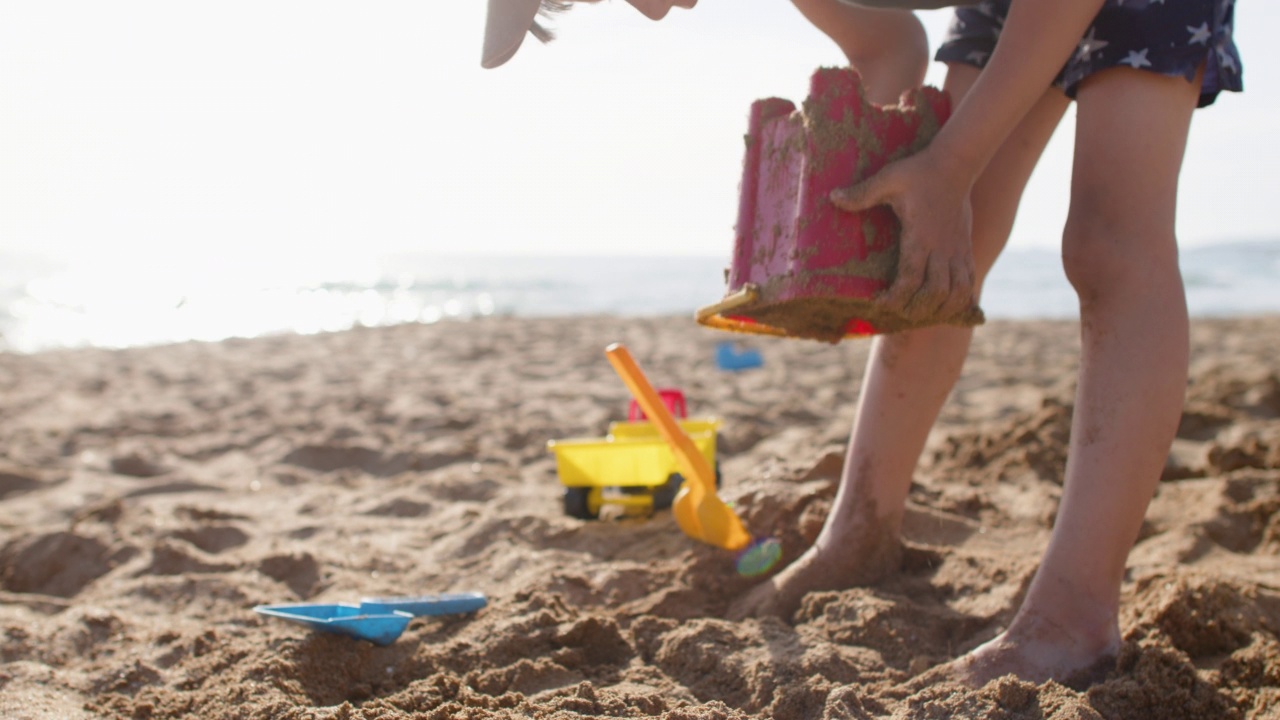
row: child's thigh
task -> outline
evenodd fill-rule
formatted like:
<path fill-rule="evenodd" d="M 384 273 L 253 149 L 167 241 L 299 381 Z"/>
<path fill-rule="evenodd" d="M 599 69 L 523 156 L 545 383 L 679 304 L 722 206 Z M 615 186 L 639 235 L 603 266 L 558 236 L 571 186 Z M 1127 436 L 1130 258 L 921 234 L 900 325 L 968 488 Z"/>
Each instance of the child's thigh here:
<path fill-rule="evenodd" d="M 1113 68 L 1088 77 L 1077 91 L 1076 137 L 1067 242 L 1084 241 L 1098 235 L 1120 234 L 1138 243 L 1173 240 L 1178 181 L 1191 120 L 1200 94 L 1200 75 L 1192 81 L 1129 68 Z"/>

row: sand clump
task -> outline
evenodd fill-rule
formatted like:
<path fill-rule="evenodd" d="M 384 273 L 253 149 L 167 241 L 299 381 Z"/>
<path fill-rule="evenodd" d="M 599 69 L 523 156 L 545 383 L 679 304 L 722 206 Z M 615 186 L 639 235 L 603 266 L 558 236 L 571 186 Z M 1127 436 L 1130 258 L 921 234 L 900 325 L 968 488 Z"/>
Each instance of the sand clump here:
<path fill-rule="evenodd" d="M 123 350 L 83 350 L 0 356 L 0 428 L 6 440 L 0 475 L 0 718 L 376 720 L 653 717 L 674 720 L 929 718 L 1255 720 L 1280 717 L 1280 367 L 1274 363 L 1280 318 L 1196 321 L 1191 384 L 1179 438 L 1129 563 L 1123 598 L 1121 654 L 1115 668 L 1089 688 L 1002 678 L 977 691 L 946 684 L 917 689 L 911 679 L 996 635 L 1012 619 L 1052 528 L 1069 434 L 1078 327 L 1070 322 L 993 322 L 977 331 L 970 363 L 929 441 L 908 502 L 902 570 L 874 587 L 810 593 L 790 620 L 725 620 L 729 605 L 751 587 L 724 551 L 685 539 L 666 511 L 648 519 L 584 522 L 564 516 L 547 439 L 596 435 L 626 412 L 627 392 L 602 355 L 606 344 L 624 341 L 656 385 L 682 387 L 694 415 L 720 415 L 723 493 L 756 534 L 778 536 L 789 559 L 813 542 L 834 494 L 867 346 L 759 339 L 765 366 L 737 374 L 715 370 L 713 346 L 727 337 L 683 319 L 498 319 Z M 397 643 L 382 648 L 253 614 L 253 605 L 451 591 L 484 591 L 490 604 L 476 614 L 416 619 Z"/>

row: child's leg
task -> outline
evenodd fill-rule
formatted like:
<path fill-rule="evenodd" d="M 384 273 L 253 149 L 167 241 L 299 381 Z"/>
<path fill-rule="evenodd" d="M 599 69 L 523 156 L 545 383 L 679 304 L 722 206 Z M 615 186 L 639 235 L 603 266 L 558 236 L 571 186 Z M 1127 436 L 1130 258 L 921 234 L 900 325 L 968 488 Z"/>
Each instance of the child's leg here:
<path fill-rule="evenodd" d="M 1012 672 L 1028 680 L 1060 679 L 1115 654 L 1119 645 L 1118 604 L 1125 563 L 1162 470 L 1181 415 L 1188 365 L 1188 323 L 1174 232 L 1177 184 L 1192 111 L 1196 106 L 1200 83 L 1120 67 L 1094 75 L 1079 88 L 1076 146 L 1070 211 L 1063 244 L 1064 264 L 1081 302 L 1082 361 L 1062 501 L 1050 544 L 1021 609 L 1007 632 L 952 665 L 973 685 Z"/>
<path fill-rule="evenodd" d="M 868 362 L 839 490 L 819 538 L 800 558 L 735 604 L 730 613 L 732 617 L 771 614 L 789 618 L 807 592 L 869 584 L 897 569 L 900 556 L 899 531 L 906 497 L 917 461 L 936 417 L 960 373 L 972 333 L 968 328 L 938 327 L 875 338 Z M 973 190 L 973 239 L 978 288 L 1007 240 L 1023 188 L 1069 102 L 1059 90 L 1050 90 L 1027 116 L 989 166 Z M 946 88 L 958 102 L 980 72 L 972 67 L 956 65 L 949 70 Z"/>

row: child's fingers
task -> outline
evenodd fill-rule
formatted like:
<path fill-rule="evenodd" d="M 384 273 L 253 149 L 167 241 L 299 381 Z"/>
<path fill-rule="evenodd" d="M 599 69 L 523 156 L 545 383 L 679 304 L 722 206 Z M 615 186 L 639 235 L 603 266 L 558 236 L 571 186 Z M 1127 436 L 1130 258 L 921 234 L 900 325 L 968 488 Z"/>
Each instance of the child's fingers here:
<path fill-rule="evenodd" d="M 913 250 L 915 244 L 901 243 L 896 277 L 888 289 L 884 291 L 880 299 L 887 307 L 900 313 L 904 313 L 909 304 L 925 283 L 928 259 L 927 254 Z"/>
<path fill-rule="evenodd" d="M 938 317 L 945 319 L 950 319 L 958 317 L 967 312 L 975 303 L 976 280 L 973 264 L 957 257 L 949 264 L 951 291 L 947 300 L 940 309 Z"/>
<path fill-rule="evenodd" d="M 902 309 L 903 316 L 911 320 L 923 320 L 939 317 L 939 311 L 950 299 L 952 280 L 949 264 L 935 255 L 931 255 L 926 262 L 923 279 L 919 287 Z"/>
<path fill-rule="evenodd" d="M 856 185 L 834 190 L 829 193 L 829 198 L 836 207 L 846 212 L 857 212 L 881 205 L 888 204 L 888 191 L 886 185 L 879 176 L 873 176 Z"/>
<path fill-rule="evenodd" d="M 688 9 L 695 7 L 696 0 L 626 0 L 647 17 L 653 20 L 660 20 L 665 17 L 673 6 Z"/>
<path fill-rule="evenodd" d="M 912 256 L 904 256 L 905 262 L 900 261 L 898 276 L 893 284 L 881 297 L 881 302 L 907 320 L 944 322 L 961 316 L 974 305 L 974 275 L 971 263 L 962 258 L 949 259 L 932 253 L 919 260 Z"/>
<path fill-rule="evenodd" d="M 971 285 L 966 284 L 963 273 L 956 272 L 957 261 L 949 259 L 942 255 L 935 254 L 930 257 L 923 283 L 904 311 L 903 316 L 911 320 L 925 322 L 944 322 L 967 310 L 970 304 Z"/>

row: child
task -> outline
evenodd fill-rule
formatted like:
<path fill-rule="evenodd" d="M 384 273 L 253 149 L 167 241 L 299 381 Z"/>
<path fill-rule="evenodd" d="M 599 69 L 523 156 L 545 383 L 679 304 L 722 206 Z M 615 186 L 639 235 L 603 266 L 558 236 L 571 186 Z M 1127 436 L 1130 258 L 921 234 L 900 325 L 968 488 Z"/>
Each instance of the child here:
<path fill-rule="evenodd" d="M 1220 90 L 1242 90 L 1240 61 L 1231 37 L 1234 0 L 989 0 L 959 9 L 936 59 L 949 63 L 945 86 L 957 107 L 928 149 L 888 167 L 858 186 L 833 193 L 833 202 L 850 212 L 882 204 L 891 205 L 903 225 L 898 276 L 883 298 L 913 316 L 936 317 L 961 312 L 975 301 L 985 277 L 1007 240 L 1025 183 L 1072 98 L 1077 102 L 1075 152 L 1069 212 L 1062 243 L 1064 268 L 1079 297 L 1082 355 L 1063 496 L 1049 545 L 1015 619 L 1001 635 L 941 668 L 938 672 L 977 687 L 1009 672 L 1030 681 L 1060 680 L 1106 666 L 1119 650 L 1118 604 L 1125 563 L 1159 479 L 1181 415 L 1188 368 L 1188 321 L 1174 230 L 1177 184 L 1193 109 L 1212 103 Z M 819 539 L 800 558 L 738 602 L 730 614 L 791 616 L 807 592 L 874 582 L 899 566 L 902 511 L 914 469 L 937 414 L 959 376 L 972 330 L 938 326 L 874 339 L 839 490 Z M 859 36 L 856 26 L 873 11 L 836 8 L 836 0 L 797 0 L 797 5 L 834 39 Z M 628 0 L 657 18 L 673 5 L 691 8 L 693 1 Z M 527 0 L 490 0 L 490 31 L 495 10 Z M 855 67 L 875 64 L 841 43 Z M 901 27 L 888 45 L 911 41 Z"/>

